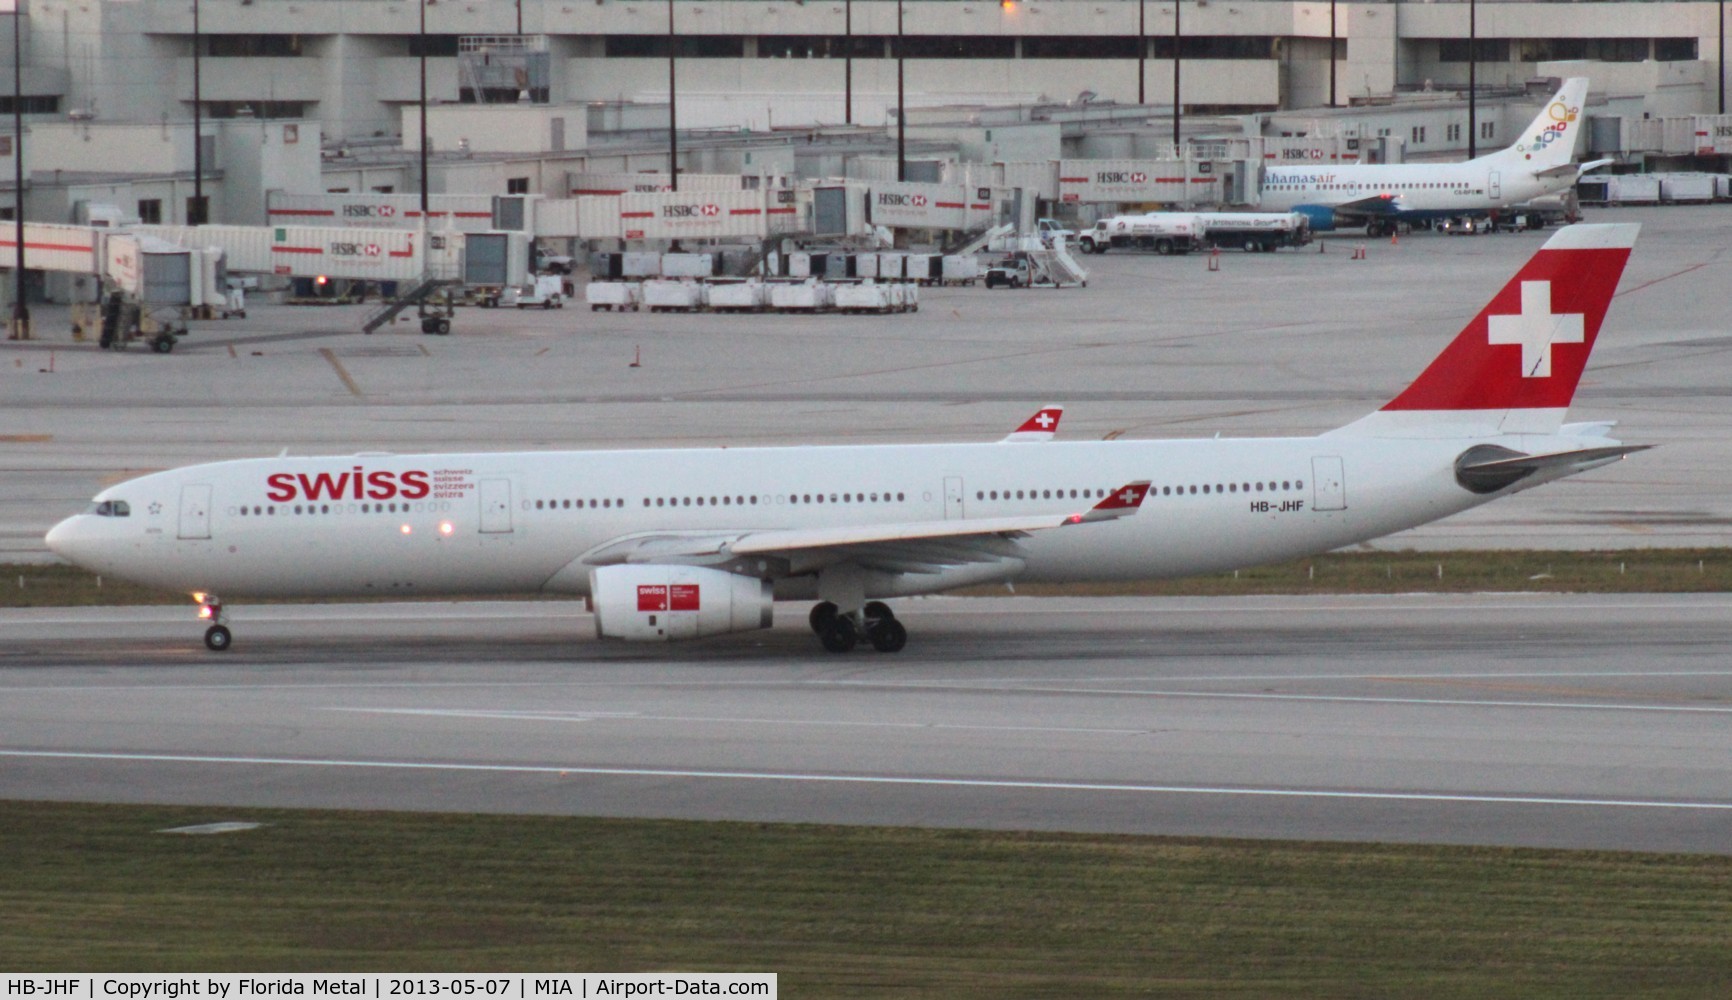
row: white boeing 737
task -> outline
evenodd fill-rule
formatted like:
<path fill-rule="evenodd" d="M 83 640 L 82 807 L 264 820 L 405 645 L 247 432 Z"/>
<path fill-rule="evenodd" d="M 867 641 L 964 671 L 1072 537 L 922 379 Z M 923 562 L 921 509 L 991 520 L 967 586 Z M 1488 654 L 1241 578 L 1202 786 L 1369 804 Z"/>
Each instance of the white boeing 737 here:
<path fill-rule="evenodd" d="M 262 458 L 205 464 L 144 476 L 100 492 L 88 510 L 58 523 L 45 539 L 54 553 L 96 572 L 195 594 L 212 650 L 228 649 L 232 638 L 218 594 L 257 598 L 553 592 L 587 597 L 599 637 L 663 641 L 768 627 L 775 598 L 816 600 L 809 619 L 827 649 L 842 653 L 864 640 L 883 652 L 901 649 L 908 634 L 883 599 L 1001 581 L 1130 580 L 1216 572 L 1326 551 L 1420 525 L 1556 479 L 1607 464 L 1641 448 L 1610 439 L 1611 424 L 1562 422 L 1636 238 L 1637 225 L 1573 225 L 1554 234 L 1405 391 L 1373 414 L 1317 437 L 1258 439 L 1042 441 L 1061 411 L 1045 407 L 1004 441 L 994 443 Z"/>
<path fill-rule="evenodd" d="M 1369 164 L 1326 167 L 1280 166 L 1263 170 L 1260 211 L 1292 211 L 1307 215 L 1314 230 L 1323 231 L 1346 225 L 1365 225 L 1370 236 L 1392 233 L 1395 222 L 1479 215 L 1571 189 L 1583 172 L 1615 161 L 1602 159 L 1581 165 L 1572 162 L 1579 135 L 1586 128 L 1582 112 L 1587 97 L 1588 79 L 1568 78 L 1511 147 L 1461 163 Z"/>

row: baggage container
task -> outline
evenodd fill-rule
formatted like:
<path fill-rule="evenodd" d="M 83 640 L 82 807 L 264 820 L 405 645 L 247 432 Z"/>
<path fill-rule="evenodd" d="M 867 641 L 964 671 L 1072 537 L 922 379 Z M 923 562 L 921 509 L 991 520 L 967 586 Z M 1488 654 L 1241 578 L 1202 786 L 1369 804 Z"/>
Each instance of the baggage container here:
<path fill-rule="evenodd" d="M 753 279 L 739 280 L 725 280 L 708 283 L 704 286 L 706 304 L 711 310 L 721 312 L 761 312 L 769 301 L 766 286 L 760 281 Z"/>
<path fill-rule="evenodd" d="M 943 284 L 967 284 L 971 285 L 981 277 L 980 261 L 977 257 L 948 255 L 942 258 L 941 269 L 941 280 Z"/>
<path fill-rule="evenodd" d="M 812 263 L 813 255 L 803 251 L 790 252 L 786 257 L 783 272 L 785 276 L 795 278 L 806 278 L 812 276 Z"/>
<path fill-rule="evenodd" d="M 640 283 L 623 281 L 611 281 L 607 282 L 592 282 L 586 287 L 585 300 L 593 311 L 638 311 L 642 302 L 642 289 Z"/>
<path fill-rule="evenodd" d="M 1713 175 L 1702 173 L 1674 173 L 1660 176 L 1660 200 L 1664 203 L 1704 203 L 1714 200 L 1715 179 Z"/>
<path fill-rule="evenodd" d="M 697 278 L 712 277 L 720 274 L 720 256 L 712 253 L 669 253 L 661 255 L 661 275 L 665 277 L 686 277 Z"/>
<path fill-rule="evenodd" d="M 590 276 L 592 281 L 616 281 L 623 278 L 623 254 L 618 252 L 597 252 L 590 255 Z"/>
<path fill-rule="evenodd" d="M 863 279 L 877 279 L 880 275 L 880 255 L 876 253 L 862 253 L 854 256 L 855 267 L 854 275 Z"/>
<path fill-rule="evenodd" d="M 828 309 L 834 305 L 834 288 L 830 284 L 811 279 L 799 282 L 777 283 L 769 285 L 769 298 L 772 309 L 784 311 L 815 312 Z"/>
<path fill-rule="evenodd" d="M 889 286 L 867 281 L 856 283 L 841 284 L 834 288 L 834 305 L 837 310 L 846 313 L 887 313 L 891 311 L 892 301 Z"/>
<path fill-rule="evenodd" d="M 623 252 L 621 263 L 621 277 L 628 279 L 637 279 L 661 276 L 661 263 L 662 255 L 657 252 Z"/>
<path fill-rule="evenodd" d="M 1640 204 L 1657 204 L 1660 200 L 1660 187 L 1659 180 L 1655 175 L 1635 174 L 1615 174 L 1606 176 L 1607 184 L 1606 200 L 1608 204 L 1617 205 Z"/>
<path fill-rule="evenodd" d="M 665 312 L 669 311 L 684 312 L 696 311 L 703 306 L 703 286 L 691 280 L 651 279 L 643 283 L 642 304 L 652 312 Z"/>

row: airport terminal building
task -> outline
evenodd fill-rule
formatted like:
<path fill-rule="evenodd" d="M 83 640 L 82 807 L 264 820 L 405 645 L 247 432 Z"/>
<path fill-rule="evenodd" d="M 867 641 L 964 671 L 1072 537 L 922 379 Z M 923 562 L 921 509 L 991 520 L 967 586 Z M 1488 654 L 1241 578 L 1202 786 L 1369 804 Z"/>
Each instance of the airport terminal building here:
<path fill-rule="evenodd" d="M 265 191 L 417 191 L 423 71 L 433 154 L 431 192 L 565 195 L 572 171 L 666 171 L 670 113 L 676 111 L 681 172 L 894 179 L 899 88 L 908 123 L 904 155 L 937 164 L 1180 157 L 1179 120 L 1188 143 L 1223 135 L 1307 138 L 1364 156 L 1363 139 L 1390 160 L 1458 159 L 1505 144 L 1543 96 L 1543 78 L 1588 75 L 1593 129 L 1585 150 L 1629 164 L 1725 171 L 1732 135 L 1724 110 L 1723 27 L 1718 3 L 1354 2 L 1267 0 L 681 0 L 29 0 L 18 19 L 0 19 L 0 31 L 22 24 L 21 96 L 30 216 L 78 221 L 70 205 L 112 201 L 147 221 L 184 222 L 194 169 L 193 116 L 198 111 L 202 174 L 213 221 L 263 222 Z"/>

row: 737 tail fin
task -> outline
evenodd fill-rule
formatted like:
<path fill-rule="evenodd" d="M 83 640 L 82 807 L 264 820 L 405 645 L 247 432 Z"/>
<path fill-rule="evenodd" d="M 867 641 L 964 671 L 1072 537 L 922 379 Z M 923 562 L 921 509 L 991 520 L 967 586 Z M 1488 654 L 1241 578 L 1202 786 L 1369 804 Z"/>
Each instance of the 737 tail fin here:
<path fill-rule="evenodd" d="M 1418 436 L 1480 428 L 1480 432 L 1556 434 L 1574 394 L 1639 231 L 1638 224 L 1577 225 L 1556 232 L 1409 387 L 1378 412 L 1337 432 Z"/>
<path fill-rule="evenodd" d="M 1512 165 L 1524 167 L 1541 174 L 1570 163 L 1586 122 L 1581 115 L 1586 102 L 1589 80 L 1584 77 L 1573 77 L 1565 80 L 1557 93 L 1543 106 L 1530 124 L 1502 154 L 1513 161 Z"/>

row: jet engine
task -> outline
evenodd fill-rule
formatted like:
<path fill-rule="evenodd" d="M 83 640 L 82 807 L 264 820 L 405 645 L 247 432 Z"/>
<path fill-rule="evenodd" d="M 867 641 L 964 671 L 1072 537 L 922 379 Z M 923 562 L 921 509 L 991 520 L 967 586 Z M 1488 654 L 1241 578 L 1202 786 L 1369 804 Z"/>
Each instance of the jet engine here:
<path fill-rule="evenodd" d="M 592 568 L 588 579 L 598 638 L 613 638 L 634 641 L 669 641 L 768 628 L 772 625 L 773 603 L 771 582 L 705 567 L 655 564 L 629 564 Z"/>

